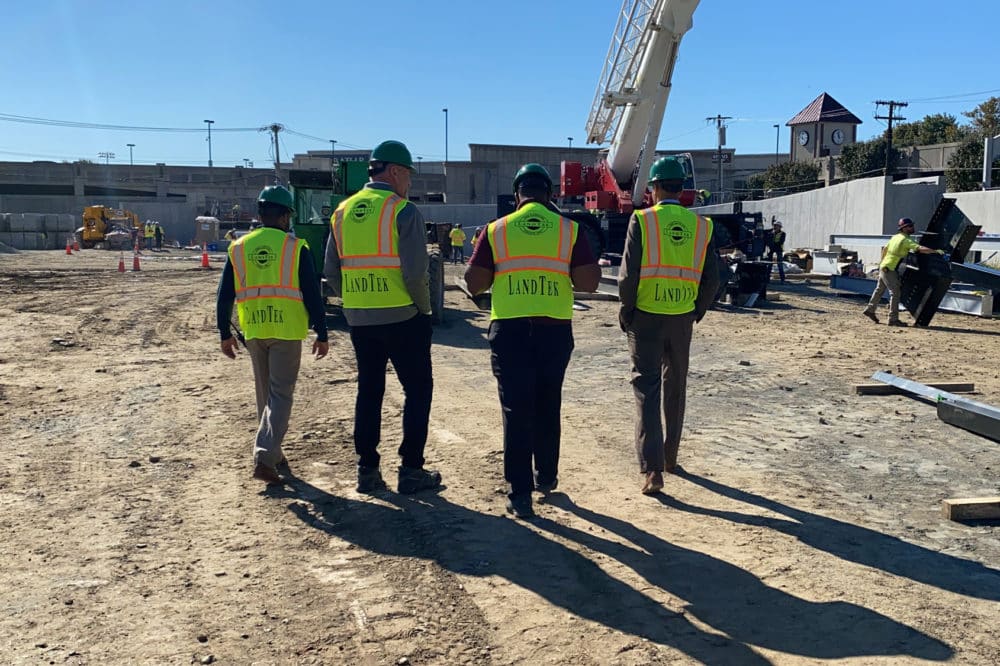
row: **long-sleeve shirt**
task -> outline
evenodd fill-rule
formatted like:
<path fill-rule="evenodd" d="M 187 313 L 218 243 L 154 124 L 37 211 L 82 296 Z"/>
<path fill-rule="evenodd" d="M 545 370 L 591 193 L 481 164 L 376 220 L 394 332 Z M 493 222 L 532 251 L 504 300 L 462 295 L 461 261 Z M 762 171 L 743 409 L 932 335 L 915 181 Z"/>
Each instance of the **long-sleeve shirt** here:
<path fill-rule="evenodd" d="M 323 342 L 328 340 L 325 309 L 318 276 L 315 271 L 311 252 L 306 246 L 300 251 L 298 276 L 300 288 L 308 315 L 310 326 L 317 334 L 317 340 Z M 234 272 L 231 262 L 227 259 L 218 287 L 217 298 L 217 325 L 222 341 L 232 336 L 230 319 L 235 298 L 235 283 Z"/>
<path fill-rule="evenodd" d="M 424 219 L 418 208 L 412 202 L 408 202 L 396 218 L 398 237 L 398 247 L 403 281 L 414 304 L 397 307 L 364 309 L 344 308 L 345 317 L 350 326 L 364 326 L 390 324 L 410 319 L 419 313 L 431 315 L 431 306 L 428 276 L 429 260 L 426 248 L 426 231 Z M 324 273 L 328 284 L 335 295 L 342 296 L 342 271 L 340 258 L 334 235 L 330 234 L 326 247 Z M 392 190 L 388 184 L 380 182 L 369 182 L 364 186 L 369 189 Z"/>
<path fill-rule="evenodd" d="M 642 234 L 639 222 L 634 212 L 628 226 L 625 247 L 618 275 L 620 307 L 623 313 L 630 315 L 637 308 L 637 297 L 643 253 Z M 710 238 L 702 271 L 694 312 L 699 320 L 714 302 L 720 279 L 717 254 L 714 243 Z M 680 205 L 678 200 L 665 200 L 658 203 Z"/>

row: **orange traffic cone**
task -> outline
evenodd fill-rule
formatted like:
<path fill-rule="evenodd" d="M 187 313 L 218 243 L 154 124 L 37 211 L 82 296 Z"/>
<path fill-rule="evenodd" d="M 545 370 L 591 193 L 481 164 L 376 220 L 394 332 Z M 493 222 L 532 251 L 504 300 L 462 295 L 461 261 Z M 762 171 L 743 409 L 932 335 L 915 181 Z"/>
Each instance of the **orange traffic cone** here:
<path fill-rule="evenodd" d="M 69 237 L 67 237 L 66 244 L 65 253 L 68 255 L 72 255 L 72 245 L 71 241 Z"/>
<path fill-rule="evenodd" d="M 140 263 L 139 254 L 135 253 L 133 256 L 133 266 L 132 268 L 133 272 L 137 272 L 141 270 L 140 267 Z"/>
<path fill-rule="evenodd" d="M 80 247 L 78 239 L 74 239 L 73 245 L 73 249 L 76 253 L 80 251 Z"/>
<path fill-rule="evenodd" d="M 207 251 L 207 245 L 203 242 L 203 252 L 201 258 L 201 268 L 206 269 L 210 268 L 208 252 Z"/>
<path fill-rule="evenodd" d="M 125 271 L 125 264 L 124 259 L 123 252 L 120 252 L 120 255 L 118 265 L 118 272 L 120 273 L 124 273 Z"/>

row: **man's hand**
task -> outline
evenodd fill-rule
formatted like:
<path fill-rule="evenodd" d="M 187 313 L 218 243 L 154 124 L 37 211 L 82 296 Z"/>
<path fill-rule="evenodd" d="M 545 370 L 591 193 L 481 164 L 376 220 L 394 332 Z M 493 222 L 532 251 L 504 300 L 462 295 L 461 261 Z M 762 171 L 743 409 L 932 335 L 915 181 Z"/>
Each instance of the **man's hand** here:
<path fill-rule="evenodd" d="M 237 359 L 236 350 L 238 346 L 236 338 L 231 336 L 231 337 L 221 341 L 221 350 L 224 355 L 232 359 Z"/>
<path fill-rule="evenodd" d="M 318 360 L 326 356 L 328 352 L 329 348 L 329 342 L 316 340 L 313 344 L 312 352 L 316 359 Z"/>

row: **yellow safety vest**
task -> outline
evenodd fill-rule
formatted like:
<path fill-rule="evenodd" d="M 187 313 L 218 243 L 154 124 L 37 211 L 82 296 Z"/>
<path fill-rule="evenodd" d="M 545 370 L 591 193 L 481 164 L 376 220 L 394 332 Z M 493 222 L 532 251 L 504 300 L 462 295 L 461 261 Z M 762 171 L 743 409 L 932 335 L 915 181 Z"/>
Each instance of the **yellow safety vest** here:
<path fill-rule="evenodd" d="M 573 290 L 570 275 L 570 265 L 573 247 L 578 235 L 578 224 L 536 203 L 528 203 L 513 213 L 489 224 L 486 231 L 494 261 L 491 320 L 538 316 L 568 320 L 572 319 Z"/>
<path fill-rule="evenodd" d="M 298 271 L 301 249 L 307 246 L 304 241 L 275 228 L 262 227 L 230 244 L 228 252 L 234 275 L 240 327 L 247 339 L 268 338 L 286 340 L 301 340 L 307 336 L 309 322 L 300 287 Z"/>
<path fill-rule="evenodd" d="M 145 237 L 153 237 L 155 234 L 153 225 L 145 225 L 144 236 Z"/>
<path fill-rule="evenodd" d="M 466 239 L 465 233 L 460 229 L 453 229 L 449 234 L 450 239 L 453 245 L 459 245 L 463 244 Z"/>
<path fill-rule="evenodd" d="M 342 295 L 344 308 L 353 309 L 371 309 L 399 307 L 414 304 L 402 276 L 396 219 L 408 201 L 391 191 L 374 188 L 365 188 L 342 202 L 333 214 L 331 226 L 342 268 Z"/>
<path fill-rule="evenodd" d="M 885 253 L 879 265 L 880 268 L 886 268 L 890 270 L 896 270 L 900 262 L 911 252 L 919 248 L 919 244 L 907 235 L 902 233 L 896 233 L 890 240 L 885 250 Z"/>
<path fill-rule="evenodd" d="M 694 310 L 703 267 L 713 228 L 712 220 L 700 217 L 682 206 L 674 204 L 659 204 L 635 213 L 639 225 L 643 248 L 642 260 L 637 298 L 637 309 L 656 314 L 684 314 Z"/>

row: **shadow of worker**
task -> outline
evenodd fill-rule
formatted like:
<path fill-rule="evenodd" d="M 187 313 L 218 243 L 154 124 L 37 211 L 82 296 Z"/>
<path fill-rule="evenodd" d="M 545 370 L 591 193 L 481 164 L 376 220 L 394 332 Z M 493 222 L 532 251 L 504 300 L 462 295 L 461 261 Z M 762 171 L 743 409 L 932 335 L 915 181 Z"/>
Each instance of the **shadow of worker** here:
<path fill-rule="evenodd" d="M 548 502 L 627 540 L 627 545 L 551 521 L 542 522 L 542 529 L 613 558 L 634 571 L 653 585 L 687 602 L 686 612 L 733 639 L 742 643 L 815 659 L 839 659 L 852 657 L 901 656 L 942 662 L 954 656 L 953 649 L 936 639 L 867 608 L 842 601 L 813 602 L 769 586 L 748 571 L 706 554 L 669 543 L 625 521 L 604 515 L 578 505 L 565 496 L 553 495 Z"/>
<path fill-rule="evenodd" d="M 359 501 L 336 496 L 296 478 L 292 483 L 293 491 L 271 492 L 271 497 L 294 497 L 302 501 L 292 502 L 287 508 L 307 525 L 377 554 L 434 561 L 445 570 L 466 576 L 480 577 L 499 576 L 565 610 L 615 630 L 675 648 L 703 663 L 767 664 L 771 663 L 744 645 L 725 636 L 706 633 L 688 621 L 682 614 L 670 611 L 654 600 L 608 574 L 582 554 L 539 533 L 522 523 L 506 517 L 479 513 L 450 502 L 439 495 L 424 493 L 413 497 L 388 493 L 383 497 L 390 505 L 372 501 Z"/>
<path fill-rule="evenodd" d="M 840 558 L 958 594 L 993 601 L 1000 601 L 1000 571 L 973 561 L 937 552 L 871 529 L 800 510 L 756 494 L 733 488 L 681 469 L 678 476 L 722 496 L 786 516 L 788 520 L 694 506 L 666 496 L 660 496 L 661 504 L 690 513 L 715 517 L 741 524 L 770 528 L 796 538 L 805 544 Z"/>

